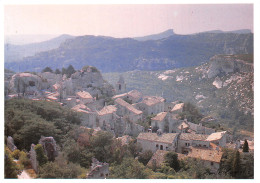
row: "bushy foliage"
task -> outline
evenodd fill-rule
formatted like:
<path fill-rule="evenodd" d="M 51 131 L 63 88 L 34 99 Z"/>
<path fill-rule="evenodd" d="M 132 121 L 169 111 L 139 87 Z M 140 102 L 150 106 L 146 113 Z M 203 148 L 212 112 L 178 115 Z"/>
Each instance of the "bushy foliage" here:
<path fill-rule="evenodd" d="M 178 115 L 182 118 L 180 119 L 187 119 L 187 120 L 198 124 L 202 118 L 203 116 L 195 105 L 189 102 L 185 103 L 184 102 L 183 111 Z"/>
<path fill-rule="evenodd" d="M 145 179 L 149 177 L 152 173 L 152 171 L 144 166 L 142 163 L 138 162 L 139 161 L 133 158 L 129 157 L 128 158 L 124 158 L 121 164 L 119 165 L 114 166 L 110 168 L 110 177 L 108 178 L 118 178 L 135 179 Z"/>
<path fill-rule="evenodd" d="M 179 171 L 180 168 L 180 164 L 178 159 L 178 155 L 174 152 L 167 152 L 169 153 L 165 154 L 165 164 L 170 167 L 174 169 L 175 171 Z"/>
<path fill-rule="evenodd" d="M 20 154 L 20 150 L 18 149 L 15 150 L 11 153 L 13 154 L 11 154 L 14 159 L 19 159 Z"/>
<path fill-rule="evenodd" d="M 26 149 L 28 152 L 32 143 L 37 144 L 41 136 L 53 136 L 57 143 L 60 143 L 63 138 L 73 129 L 75 124 L 80 124 L 80 120 L 78 114 L 56 103 L 44 101 L 38 101 L 19 99 L 13 99 L 5 101 L 5 136 L 12 136 L 15 142 L 18 149 Z"/>
<path fill-rule="evenodd" d="M 11 154 L 7 147 L 5 147 L 4 162 L 5 163 L 4 166 L 5 170 L 4 168 L 4 177 L 7 178 L 17 178 L 17 176 L 20 172 L 21 174 L 21 170 L 18 165 L 14 162 Z"/>
<path fill-rule="evenodd" d="M 22 151 L 21 150 L 19 157 L 19 159 L 20 165 L 21 163 L 24 167 L 25 168 L 29 166 L 30 166 L 31 163 L 28 157 L 26 152 Z"/>
<path fill-rule="evenodd" d="M 34 148 L 36 153 L 37 160 L 40 166 L 41 166 L 47 163 L 48 159 L 44 152 L 44 150 L 41 144 L 37 144 Z"/>
<path fill-rule="evenodd" d="M 142 163 L 146 166 L 149 161 L 153 155 L 152 151 L 150 150 L 146 150 L 148 151 L 145 151 L 142 153 L 141 154 L 140 156 L 139 154 L 138 161 Z"/>
<path fill-rule="evenodd" d="M 247 140 L 245 140 L 244 143 L 243 148 L 243 152 L 249 152 L 249 146 Z"/>

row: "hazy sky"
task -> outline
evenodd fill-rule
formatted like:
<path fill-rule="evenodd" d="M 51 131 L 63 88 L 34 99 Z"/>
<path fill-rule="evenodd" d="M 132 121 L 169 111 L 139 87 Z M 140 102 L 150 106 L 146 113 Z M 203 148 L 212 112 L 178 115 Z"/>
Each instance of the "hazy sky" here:
<path fill-rule="evenodd" d="M 180 34 L 186 34 L 219 29 L 224 31 L 242 29 L 250 29 L 253 31 L 253 4 L 214 5 L 210 5 L 5 5 L 4 10 L 5 10 L 4 17 L 5 35 L 41 34 L 57 34 L 86 35 L 101 35 L 117 37 L 129 37 L 140 36 L 157 33 L 170 29 L 174 29 L 175 33 Z"/>

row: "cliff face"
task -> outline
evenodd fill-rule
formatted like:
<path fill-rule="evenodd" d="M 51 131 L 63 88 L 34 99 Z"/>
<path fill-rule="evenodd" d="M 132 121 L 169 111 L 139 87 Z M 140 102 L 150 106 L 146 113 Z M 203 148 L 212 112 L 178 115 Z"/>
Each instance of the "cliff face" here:
<path fill-rule="evenodd" d="M 216 76 L 221 76 L 225 75 L 229 73 L 242 72 L 253 72 L 253 64 L 246 60 L 241 60 L 238 56 L 224 55 L 216 55 L 210 59 L 210 65 L 208 70 L 207 73 L 208 78 L 212 78 Z"/>

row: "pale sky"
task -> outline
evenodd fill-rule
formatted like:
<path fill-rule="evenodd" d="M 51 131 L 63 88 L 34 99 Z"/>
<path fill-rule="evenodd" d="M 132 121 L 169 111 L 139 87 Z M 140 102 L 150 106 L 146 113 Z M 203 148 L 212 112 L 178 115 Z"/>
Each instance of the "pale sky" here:
<path fill-rule="evenodd" d="M 170 5 L 4 5 L 4 24 L 5 35 L 46 34 L 94 35 L 102 35 L 116 37 L 131 37 L 147 35 L 162 32 L 168 29 L 174 29 L 175 33 L 180 34 L 187 34 L 211 30 L 223 30 L 225 31 L 241 29 L 250 29 L 253 33 L 253 4 L 229 4 L 222 5 L 218 4 L 204 5 L 175 5 Z"/>

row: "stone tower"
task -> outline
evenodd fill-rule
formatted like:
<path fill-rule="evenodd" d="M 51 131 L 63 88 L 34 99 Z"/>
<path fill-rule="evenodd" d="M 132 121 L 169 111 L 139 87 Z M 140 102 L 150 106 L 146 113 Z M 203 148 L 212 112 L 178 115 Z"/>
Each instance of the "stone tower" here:
<path fill-rule="evenodd" d="M 126 91 L 126 85 L 124 79 L 122 75 L 121 74 L 119 80 L 116 85 L 116 90 L 117 94 L 125 93 Z"/>

